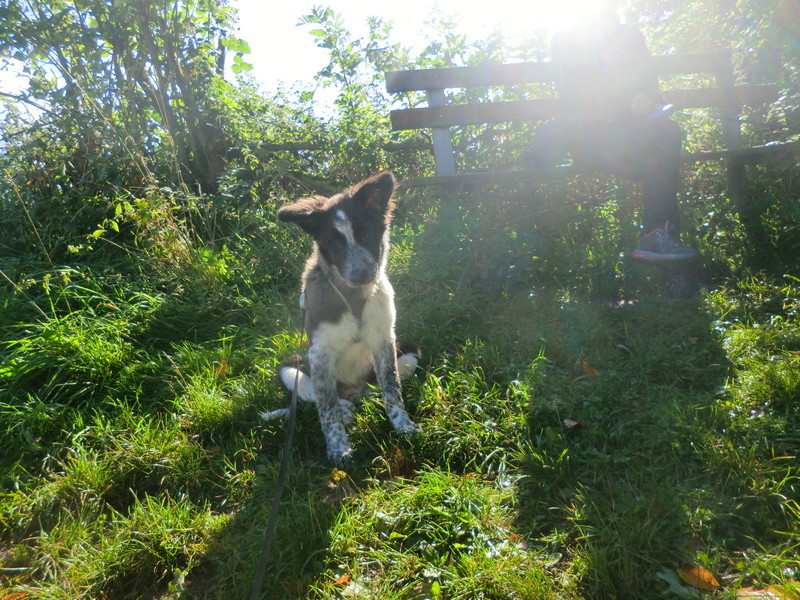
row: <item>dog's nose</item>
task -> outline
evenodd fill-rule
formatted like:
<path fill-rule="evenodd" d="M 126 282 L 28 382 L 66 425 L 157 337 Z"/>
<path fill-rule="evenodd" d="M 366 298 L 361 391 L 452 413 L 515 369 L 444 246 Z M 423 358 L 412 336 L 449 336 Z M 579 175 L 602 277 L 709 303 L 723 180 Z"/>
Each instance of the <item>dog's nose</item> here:
<path fill-rule="evenodd" d="M 354 285 L 363 285 L 373 282 L 375 275 L 375 269 L 369 266 L 364 265 L 351 269 L 349 276 L 350 283 Z"/>

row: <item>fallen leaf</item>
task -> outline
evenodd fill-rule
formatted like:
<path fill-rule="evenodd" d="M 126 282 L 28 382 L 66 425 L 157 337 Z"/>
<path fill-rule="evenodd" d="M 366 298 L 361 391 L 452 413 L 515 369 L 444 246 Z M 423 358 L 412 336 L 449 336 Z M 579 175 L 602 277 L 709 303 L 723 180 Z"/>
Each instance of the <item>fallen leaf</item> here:
<path fill-rule="evenodd" d="M 217 375 L 218 379 L 223 380 L 227 377 L 228 372 L 229 368 L 229 362 L 225 359 L 221 359 L 213 365 Z"/>
<path fill-rule="evenodd" d="M 764 589 L 746 588 L 741 588 L 736 590 L 736 594 L 735 596 L 736 600 L 777 600 L 778 597 Z"/>
<path fill-rule="evenodd" d="M 330 471 L 327 477 L 323 478 L 321 492 L 323 502 L 334 505 L 338 505 L 347 499 L 355 495 L 357 490 L 346 472 L 335 468 Z"/>
<path fill-rule="evenodd" d="M 336 580 L 333 584 L 336 587 L 345 587 L 352 579 L 352 575 L 348 574 L 344 574 Z"/>
<path fill-rule="evenodd" d="M 766 588 L 768 592 L 773 593 L 780 600 L 800 600 L 800 586 L 795 582 L 785 585 L 771 585 Z"/>
<path fill-rule="evenodd" d="M 12 593 L 6 594 L 2 596 L 2 600 L 23 600 L 30 597 L 29 593 L 23 592 L 18 592 L 16 593 Z"/>
<path fill-rule="evenodd" d="M 764 589 L 759 589 L 751 587 L 736 589 L 736 600 L 800 600 L 800 591 L 797 591 L 788 586 L 780 585 L 771 585 Z"/>
<path fill-rule="evenodd" d="M 600 375 L 600 372 L 589 364 L 586 360 L 581 362 L 581 367 L 584 373 L 592 377 L 596 377 Z"/>
<path fill-rule="evenodd" d="M 375 462 L 374 478 L 384 480 L 396 477 L 407 478 L 412 478 L 417 468 L 417 463 L 413 456 L 403 449 L 398 447 L 390 449 L 382 454 L 379 461 Z"/>
<path fill-rule="evenodd" d="M 676 569 L 677 573 L 684 582 L 698 589 L 710 591 L 721 589 L 721 585 L 711 572 L 701 566 L 693 565 L 685 565 Z"/>
<path fill-rule="evenodd" d="M 656 576 L 666 582 L 669 586 L 669 593 L 679 598 L 686 600 L 699 600 L 702 596 L 700 591 L 696 588 L 684 586 L 678 576 L 673 570 L 664 568 L 660 572 L 656 573 Z"/>
<path fill-rule="evenodd" d="M 566 429 L 570 429 L 575 428 L 582 429 L 586 427 L 585 423 L 581 421 L 575 421 L 566 417 L 563 421 L 563 424 Z"/>
<path fill-rule="evenodd" d="M 431 580 L 426 580 L 415 584 L 403 594 L 404 600 L 439 600 L 441 597 L 441 586 L 437 579 L 433 579 Z"/>

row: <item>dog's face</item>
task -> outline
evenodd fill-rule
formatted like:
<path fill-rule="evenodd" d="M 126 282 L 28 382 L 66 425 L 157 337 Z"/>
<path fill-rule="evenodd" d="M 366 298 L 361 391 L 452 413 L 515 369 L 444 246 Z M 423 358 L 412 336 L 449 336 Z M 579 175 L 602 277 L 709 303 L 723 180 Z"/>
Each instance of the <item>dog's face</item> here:
<path fill-rule="evenodd" d="M 386 171 L 369 178 L 337 195 L 327 198 L 317 196 L 303 199 L 281 208 L 278 213 L 279 220 L 296 224 L 312 237 L 322 258 L 331 266 L 336 268 L 346 283 L 352 286 L 363 286 L 374 282 L 384 263 L 388 244 L 386 236 L 393 209 L 392 196 L 396 186 L 396 180 L 391 172 Z"/>

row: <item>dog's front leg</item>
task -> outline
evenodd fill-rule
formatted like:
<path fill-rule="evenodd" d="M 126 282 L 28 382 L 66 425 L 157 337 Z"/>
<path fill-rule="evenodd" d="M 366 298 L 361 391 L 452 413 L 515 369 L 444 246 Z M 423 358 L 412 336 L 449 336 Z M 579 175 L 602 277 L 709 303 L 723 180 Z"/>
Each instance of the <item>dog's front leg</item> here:
<path fill-rule="evenodd" d="M 317 345 L 312 345 L 308 353 L 311 378 L 315 393 L 321 427 L 326 441 L 328 459 L 338 466 L 343 466 L 350 460 L 352 452 L 348 436 L 346 432 L 338 396 L 331 355 L 326 349 Z"/>
<path fill-rule="evenodd" d="M 385 410 L 392 425 L 397 432 L 410 434 L 420 432 L 421 428 L 411 420 L 406 411 L 402 397 L 400 380 L 397 362 L 395 341 L 391 339 L 383 341 L 375 354 L 375 369 L 379 385 L 382 391 Z"/>

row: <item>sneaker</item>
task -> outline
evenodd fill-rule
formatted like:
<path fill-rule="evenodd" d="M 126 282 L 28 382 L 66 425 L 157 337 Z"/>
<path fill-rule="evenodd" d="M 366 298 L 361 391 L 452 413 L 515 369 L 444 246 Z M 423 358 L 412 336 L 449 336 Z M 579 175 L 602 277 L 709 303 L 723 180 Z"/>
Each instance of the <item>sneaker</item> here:
<path fill-rule="evenodd" d="M 659 263 L 681 261 L 692 259 L 699 257 L 699 253 L 696 249 L 683 245 L 675 234 L 669 231 L 667 226 L 662 229 L 656 229 L 641 237 L 638 245 L 633 251 L 631 256 L 635 260 L 650 263 Z"/>

